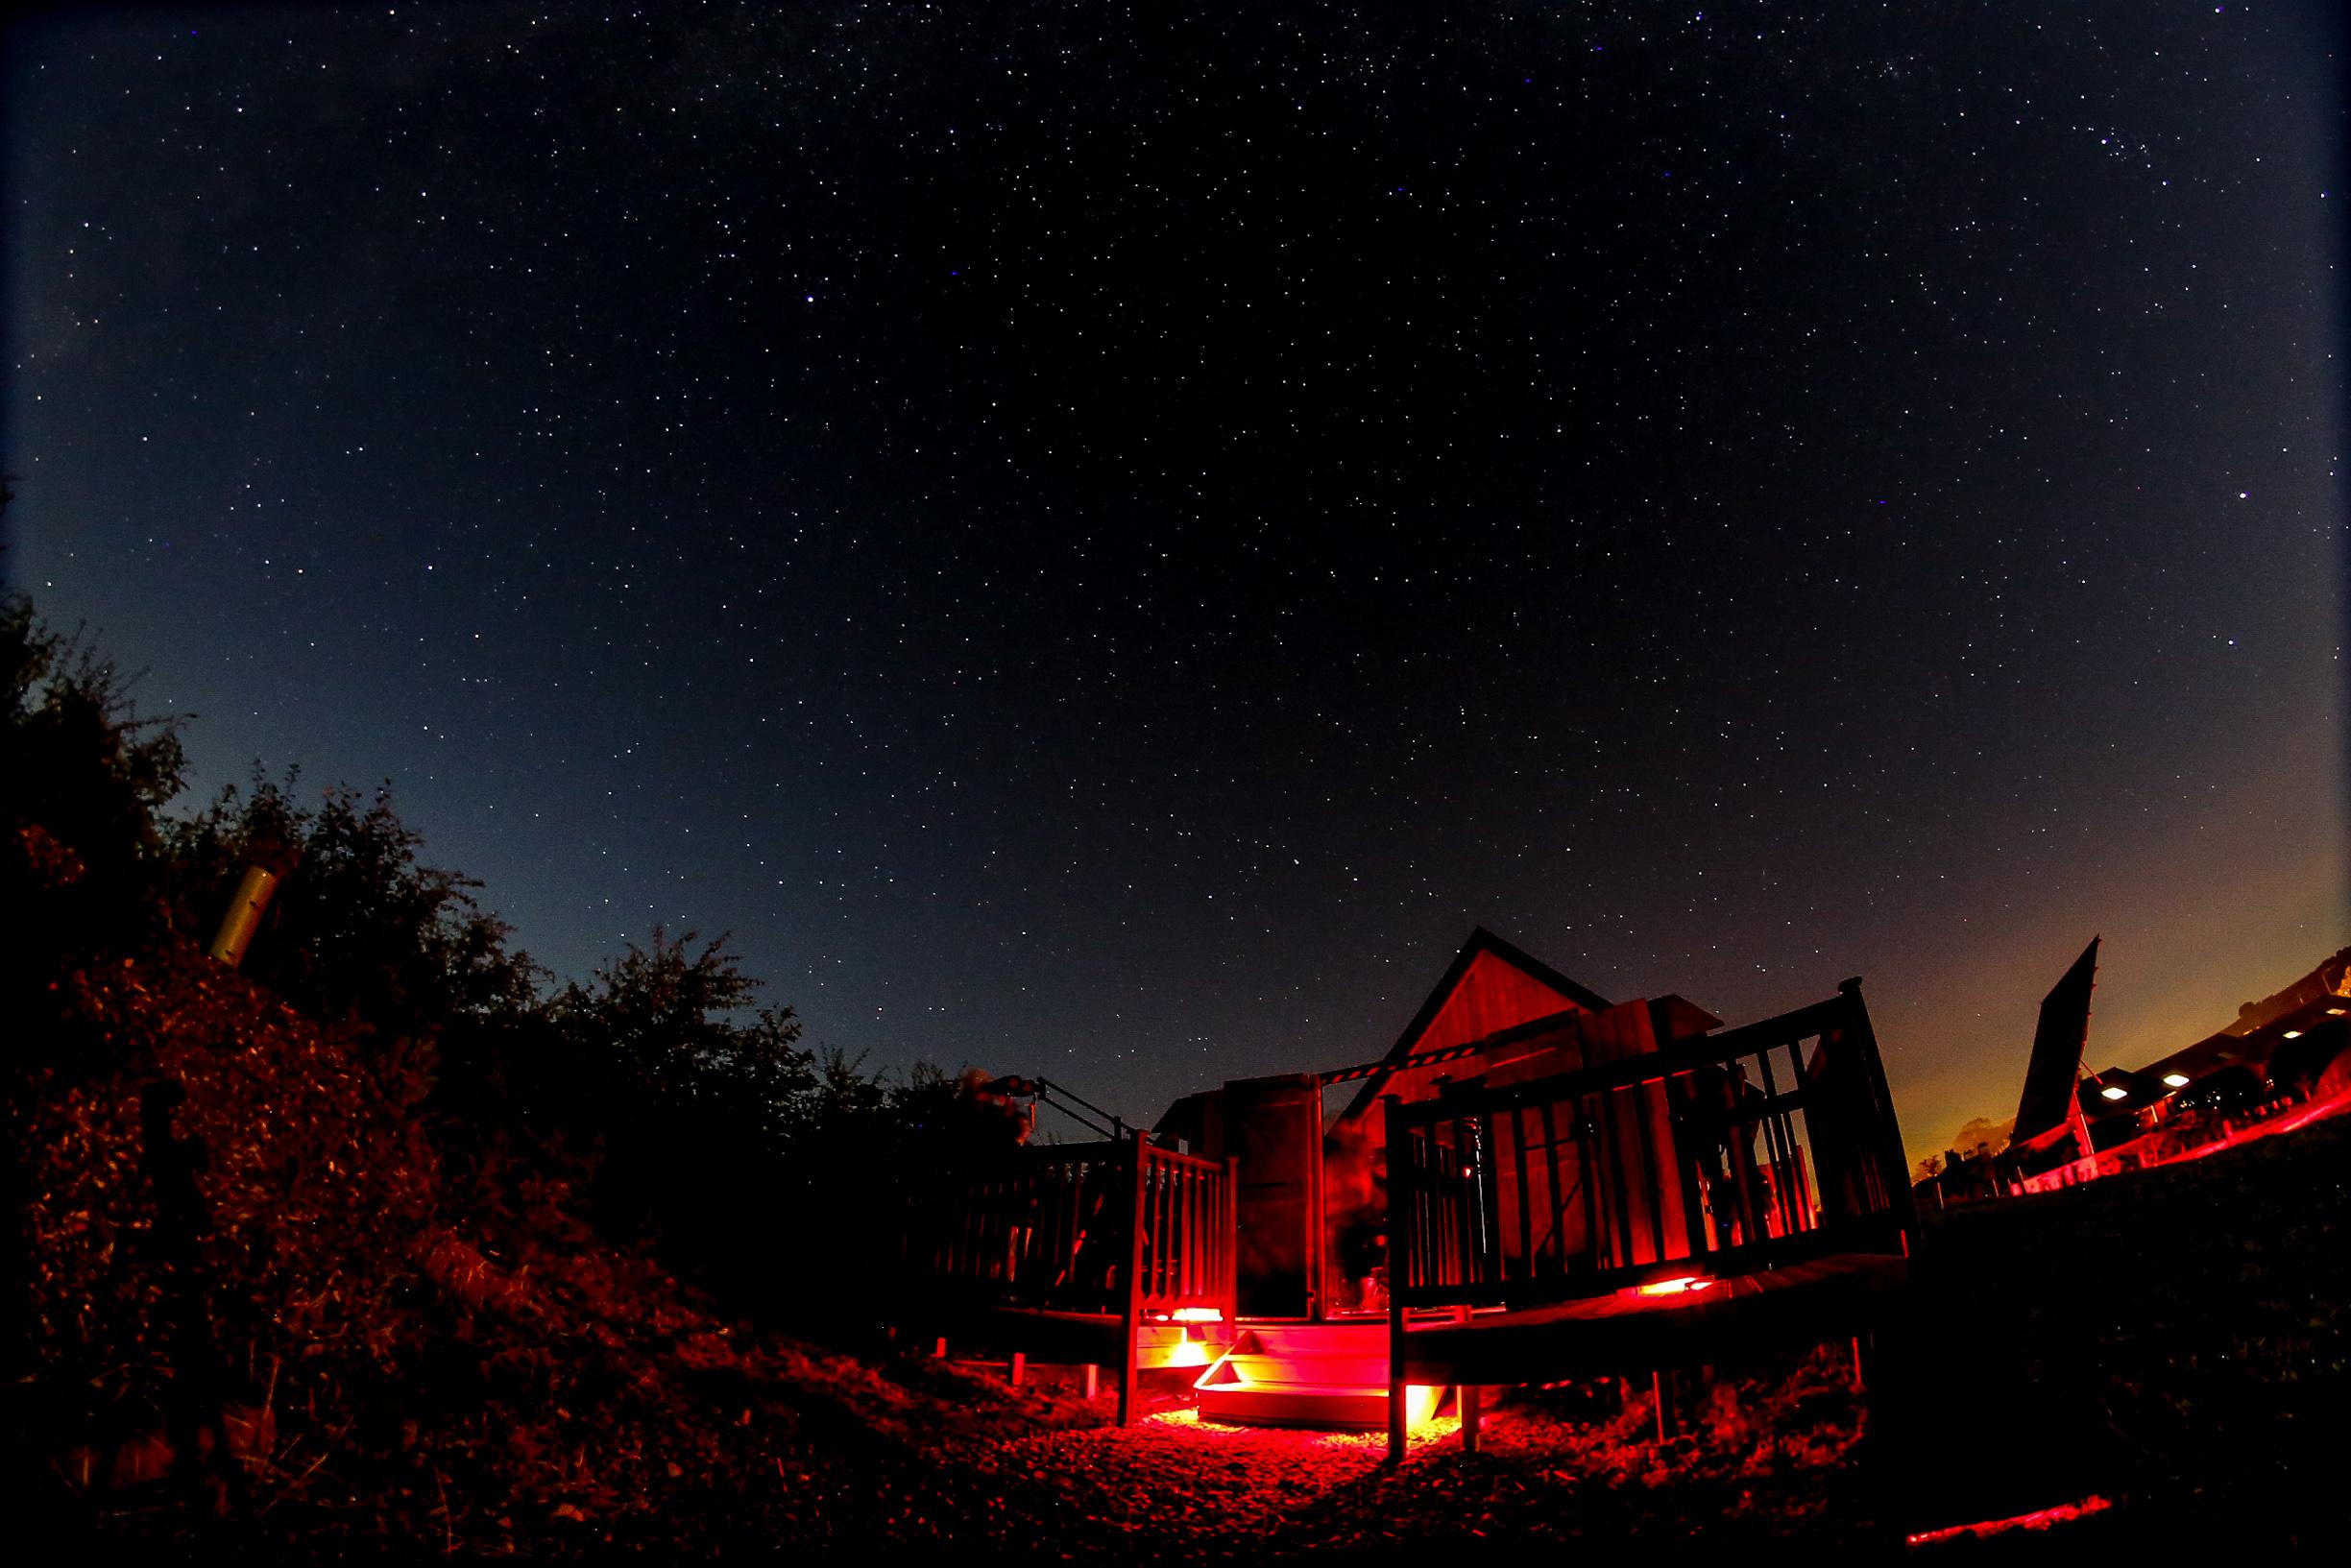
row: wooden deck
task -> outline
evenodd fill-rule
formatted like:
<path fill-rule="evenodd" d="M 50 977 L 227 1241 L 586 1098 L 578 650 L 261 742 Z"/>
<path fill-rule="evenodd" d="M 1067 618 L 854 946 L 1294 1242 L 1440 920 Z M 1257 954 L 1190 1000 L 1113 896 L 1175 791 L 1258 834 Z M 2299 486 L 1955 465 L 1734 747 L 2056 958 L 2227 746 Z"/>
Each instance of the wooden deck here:
<path fill-rule="evenodd" d="M 909 1194 L 904 1243 L 906 1319 L 941 1333 L 987 1332 L 1030 1355 L 1118 1369 L 1121 1421 L 1132 1417 L 1138 1372 L 1167 1366 L 1206 1365 L 1222 1353 L 1234 1316 L 1233 1170 L 1229 1163 L 1201 1160 L 1132 1137 L 1100 1144 L 1022 1148 Z"/>
<path fill-rule="evenodd" d="M 1905 1159 L 1859 981 L 1848 981 L 1834 999 L 1773 1019 L 1546 1077 L 1450 1086 L 1432 1100 L 1387 1099 L 1392 1457 L 1405 1452 L 1402 1392 L 1412 1385 L 1459 1384 L 1471 1410 L 1476 1387 L 1717 1363 L 1780 1343 L 1823 1343 L 1861 1332 L 1905 1276 L 1916 1230 Z M 1452 1323 L 1414 1321 L 1428 1308 L 1452 1308 Z"/>
<path fill-rule="evenodd" d="M 1632 1290 L 1516 1311 L 1502 1309 L 1472 1312 L 1466 1320 L 1408 1324 L 1403 1337 L 1403 1373 L 1407 1383 L 1497 1385 L 1610 1375 L 1733 1359 L 1777 1346 L 1820 1343 L 1866 1331 L 1888 1295 L 1907 1280 L 1908 1260 L 1880 1254 L 1841 1254 L 1723 1279 L 1688 1292 L 1650 1295 Z"/>

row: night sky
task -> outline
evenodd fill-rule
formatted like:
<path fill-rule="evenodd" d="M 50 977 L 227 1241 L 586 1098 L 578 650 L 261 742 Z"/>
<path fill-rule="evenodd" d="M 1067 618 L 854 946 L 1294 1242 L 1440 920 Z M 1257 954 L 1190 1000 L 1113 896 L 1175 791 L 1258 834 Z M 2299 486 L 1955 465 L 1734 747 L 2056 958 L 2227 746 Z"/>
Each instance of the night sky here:
<path fill-rule="evenodd" d="M 200 790 L 299 760 L 305 788 L 390 779 L 402 812 L 555 972 L 576 977 L 655 925 L 722 931 L 824 1045 L 1053 1075 L 1133 1117 L 1223 1078 L 1375 1057 L 1479 922 L 1613 1000 L 1678 991 L 1736 1023 L 1865 980 L 1914 1158 L 1974 1116 L 2012 1113 L 2038 1000 L 2093 933 L 2106 937 L 2091 1064 L 2135 1063 L 2210 1031 L 2347 940 L 2339 247 L 2342 34 L 2330 3 L 1837 4 L 1234 7 L 1186 17 L 1103 5 L 63 10 L 8 38 L 9 580 L 148 676 L 143 706 L 186 712 Z"/>

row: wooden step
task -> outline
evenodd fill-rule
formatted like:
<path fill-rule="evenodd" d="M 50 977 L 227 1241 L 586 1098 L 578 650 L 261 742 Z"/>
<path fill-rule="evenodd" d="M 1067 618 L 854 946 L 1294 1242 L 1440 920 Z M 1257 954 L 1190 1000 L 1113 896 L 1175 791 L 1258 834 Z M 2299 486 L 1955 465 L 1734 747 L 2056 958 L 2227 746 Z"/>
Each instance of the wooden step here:
<path fill-rule="evenodd" d="M 1303 1324 L 1243 1322 L 1237 1333 L 1269 1353 L 1295 1351 L 1362 1354 L 1386 1358 L 1389 1336 L 1385 1322 Z"/>
<path fill-rule="evenodd" d="M 1199 1414 L 1201 1419 L 1239 1424 L 1378 1430 L 1388 1425 L 1387 1388 L 1306 1384 L 1260 1385 L 1234 1383 L 1200 1387 Z M 1424 1422 L 1433 1412 L 1443 1389 L 1417 1385 L 1407 1389 L 1407 1423 Z"/>
<path fill-rule="evenodd" d="M 1241 1424 L 1374 1429 L 1386 1426 L 1389 1411 L 1389 1344 L 1384 1324 L 1249 1324 L 1241 1327 L 1227 1351 L 1196 1383 L 1200 1418 Z M 1414 1387 L 1408 1391 L 1407 1421 L 1426 1420 L 1443 1390 L 1434 1387 Z"/>
<path fill-rule="evenodd" d="M 1388 1357 L 1345 1354 L 1274 1354 L 1245 1351 L 1237 1345 L 1224 1360 L 1232 1376 L 1224 1380 L 1262 1384 L 1290 1384 L 1339 1385 L 1385 1388 L 1389 1380 Z"/>

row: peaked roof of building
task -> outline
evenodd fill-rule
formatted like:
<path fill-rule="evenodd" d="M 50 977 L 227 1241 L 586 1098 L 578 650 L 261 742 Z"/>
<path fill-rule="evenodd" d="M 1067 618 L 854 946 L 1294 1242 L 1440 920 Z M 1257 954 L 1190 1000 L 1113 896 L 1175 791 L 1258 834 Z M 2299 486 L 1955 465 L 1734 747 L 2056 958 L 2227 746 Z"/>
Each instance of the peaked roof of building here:
<path fill-rule="evenodd" d="M 1375 1102 L 1387 1079 L 1418 1049 L 1465 1043 L 1536 1018 L 1580 1009 L 1597 1013 L 1612 1006 L 1610 1001 L 1479 925 L 1382 1060 L 1383 1071 L 1368 1078 L 1343 1114 L 1343 1120 L 1362 1115 Z"/>

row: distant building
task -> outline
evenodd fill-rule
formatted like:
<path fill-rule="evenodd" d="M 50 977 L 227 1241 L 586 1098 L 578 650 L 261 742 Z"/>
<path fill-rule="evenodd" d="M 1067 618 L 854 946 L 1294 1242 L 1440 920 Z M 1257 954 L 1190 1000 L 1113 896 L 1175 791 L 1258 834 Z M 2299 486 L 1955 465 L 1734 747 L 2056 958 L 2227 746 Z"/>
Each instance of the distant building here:
<path fill-rule="evenodd" d="M 2293 1126 L 2351 1104 L 2351 947 L 2335 953 L 2287 988 L 2241 1006 L 2234 1025 L 2136 1069 L 2114 1067 L 2087 1073 L 2082 1066 L 2098 943 L 2096 938 L 2043 1002 L 2013 1142 L 2001 1164 L 2006 1190 L 2035 1190 L 2196 1155 L 2258 1130 L 2281 1130 L 2280 1114 L 2293 1110 Z"/>

